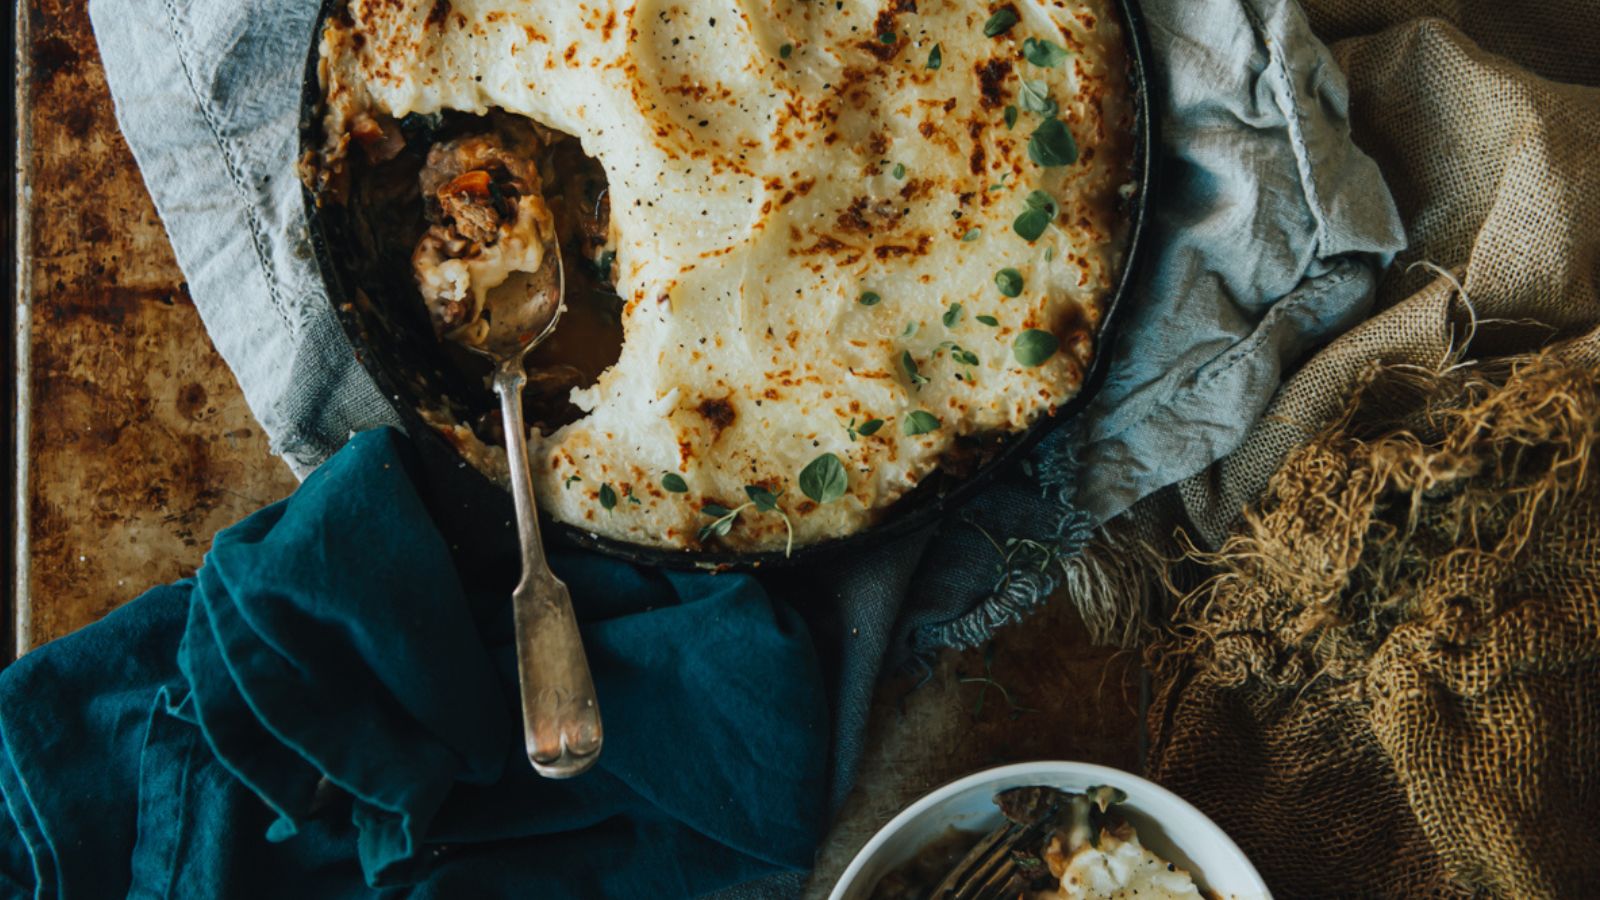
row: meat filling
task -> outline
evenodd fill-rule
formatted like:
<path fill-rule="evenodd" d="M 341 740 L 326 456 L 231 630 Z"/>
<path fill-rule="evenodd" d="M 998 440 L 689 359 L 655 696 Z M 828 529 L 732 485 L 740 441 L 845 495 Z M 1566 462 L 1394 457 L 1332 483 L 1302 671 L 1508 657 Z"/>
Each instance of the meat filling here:
<path fill-rule="evenodd" d="M 556 238 L 555 220 L 543 197 L 541 176 L 534 161 L 541 151 L 541 142 L 532 129 L 506 121 L 490 132 L 459 137 L 432 146 L 419 177 L 429 227 L 411 254 L 414 275 L 436 332 L 442 337 L 469 345 L 480 345 L 489 331 L 484 316 L 486 295 L 519 273 L 533 273 L 541 266 L 546 245 Z"/>

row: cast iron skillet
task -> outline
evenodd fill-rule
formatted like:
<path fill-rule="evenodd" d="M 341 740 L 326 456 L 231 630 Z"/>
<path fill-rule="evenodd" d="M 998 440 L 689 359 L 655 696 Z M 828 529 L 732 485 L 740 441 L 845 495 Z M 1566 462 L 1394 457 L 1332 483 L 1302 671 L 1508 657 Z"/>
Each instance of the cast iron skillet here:
<path fill-rule="evenodd" d="M 483 509 L 483 515 L 510 518 L 510 498 L 465 461 L 453 444 L 421 418 L 418 403 L 461 406 L 453 399 L 485 393 L 481 385 L 444 357 L 410 278 L 409 265 L 378 265 L 372 229 L 349 209 L 330 203 L 318 206 L 308 190 L 304 194 L 306 224 L 329 299 L 360 363 L 390 399 L 417 448 L 434 496 L 472 498 L 469 502 L 504 507 Z M 1116 0 L 1123 17 L 1129 52 L 1129 78 L 1135 103 L 1134 176 L 1137 188 L 1125 211 L 1131 218 L 1125 264 L 1106 306 L 1093 357 L 1080 391 L 1055 412 L 994 449 L 972 475 L 962 480 L 932 477 L 883 512 L 880 521 L 853 535 L 796 548 L 790 558 L 779 552 L 745 553 L 672 550 L 615 540 L 545 517 L 545 531 L 576 545 L 636 563 L 677 568 L 745 569 L 806 563 L 844 552 L 859 552 L 926 527 L 978 491 L 1000 471 L 1019 460 L 1048 433 L 1084 409 L 1105 380 L 1118 324 L 1129 304 L 1135 270 L 1144 253 L 1149 202 L 1154 187 L 1150 52 L 1137 0 Z M 301 152 L 321 145 L 322 102 L 317 75 L 320 39 L 326 17 L 344 0 L 325 0 L 312 34 L 303 87 L 300 128 Z"/>

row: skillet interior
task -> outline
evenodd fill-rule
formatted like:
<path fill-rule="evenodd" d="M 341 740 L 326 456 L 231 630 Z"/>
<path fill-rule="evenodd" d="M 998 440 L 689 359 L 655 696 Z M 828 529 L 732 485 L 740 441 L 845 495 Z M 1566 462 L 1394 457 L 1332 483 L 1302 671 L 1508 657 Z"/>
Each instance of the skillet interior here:
<path fill-rule="evenodd" d="M 358 196 L 352 192 L 350 205 L 316 204 L 309 191 L 305 193 L 306 223 L 330 301 L 360 363 L 392 402 L 418 449 L 432 489 L 442 496 L 461 497 L 485 506 L 482 514 L 511 520 L 510 497 L 469 464 L 449 440 L 425 421 L 418 407 L 453 411 L 462 422 L 483 410 L 463 398 L 477 398 L 481 408 L 485 391 L 480 380 L 443 351 L 411 282 L 409 258 L 397 261 L 385 251 L 380 228 L 361 216 Z M 1105 309 L 1093 356 L 1080 391 L 1048 417 L 1021 432 L 981 448 L 983 462 L 963 479 L 942 472 L 928 479 L 883 512 L 880 521 L 850 536 L 798 547 L 789 558 L 780 552 L 744 553 L 671 550 L 610 539 L 544 516 L 543 530 L 572 544 L 636 563 L 677 568 L 745 569 L 808 563 L 848 551 L 860 551 L 924 528 L 977 491 L 1005 467 L 1018 461 L 1043 437 L 1084 409 L 1102 384 L 1146 240 L 1146 217 L 1154 180 L 1148 44 L 1135 0 L 1117 0 L 1128 38 L 1130 84 L 1135 105 L 1134 176 L 1137 188 L 1125 212 L 1130 218 L 1124 267 Z M 320 36 L 326 18 L 340 0 L 326 0 L 312 32 L 303 87 L 300 122 L 301 152 L 321 145 L 322 104 L 317 74 Z"/>

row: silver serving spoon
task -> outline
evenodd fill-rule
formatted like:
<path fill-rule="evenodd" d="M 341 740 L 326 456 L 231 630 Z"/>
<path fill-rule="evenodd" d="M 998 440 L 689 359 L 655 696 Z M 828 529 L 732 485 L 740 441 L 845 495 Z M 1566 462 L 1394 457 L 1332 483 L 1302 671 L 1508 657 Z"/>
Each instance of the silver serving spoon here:
<path fill-rule="evenodd" d="M 522 396 L 527 379 L 524 366 L 525 355 L 553 333 L 564 310 L 564 272 L 558 243 L 548 242 L 538 272 L 513 274 L 507 282 L 489 291 L 484 303 L 489 331 L 481 346 L 469 348 L 495 362 L 494 388 L 501 402 L 506 448 L 522 556 L 522 576 L 512 595 L 526 752 L 536 772 L 548 778 L 568 778 L 584 772 L 598 759 L 604 736 L 595 693 L 567 586 L 549 570 L 542 543 L 526 441 Z"/>

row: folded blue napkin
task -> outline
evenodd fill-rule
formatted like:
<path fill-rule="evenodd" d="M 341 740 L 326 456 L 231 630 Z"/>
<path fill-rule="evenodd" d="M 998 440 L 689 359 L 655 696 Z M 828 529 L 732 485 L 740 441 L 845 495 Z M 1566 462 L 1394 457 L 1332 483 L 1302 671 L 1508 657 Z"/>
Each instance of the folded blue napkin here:
<path fill-rule="evenodd" d="M 691 897 L 782 871 L 808 869 L 824 827 L 829 726 L 819 665 L 805 623 L 748 577 L 659 572 L 582 554 L 556 554 L 551 564 L 573 591 L 608 731 L 598 768 L 569 782 L 540 780 L 522 755 L 509 599 L 515 561 L 505 524 L 461 515 L 459 498 L 430 497 L 412 481 L 411 448 L 401 434 L 386 428 L 357 436 L 291 496 L 219 534 L 196 578 L 152 590 L 95 625 L 31 653 L 0 674 L 0 790 L 8 814 L 0 824 L 0 887 L 9 895 L 84 897 L 346 897 L 385 887 L 405 897 Z"/>

